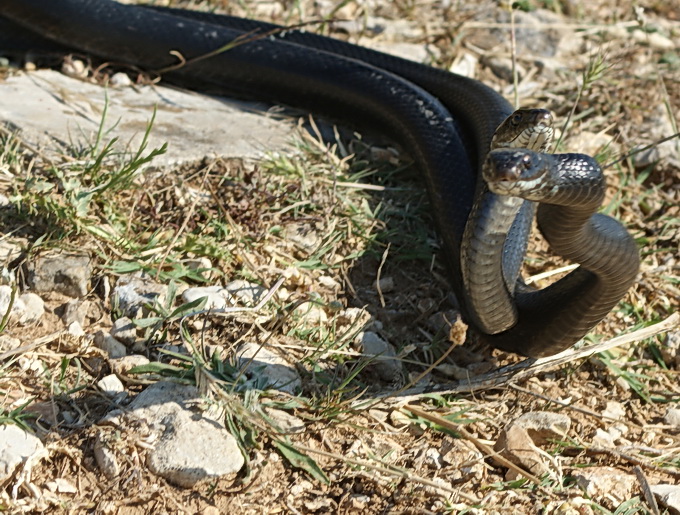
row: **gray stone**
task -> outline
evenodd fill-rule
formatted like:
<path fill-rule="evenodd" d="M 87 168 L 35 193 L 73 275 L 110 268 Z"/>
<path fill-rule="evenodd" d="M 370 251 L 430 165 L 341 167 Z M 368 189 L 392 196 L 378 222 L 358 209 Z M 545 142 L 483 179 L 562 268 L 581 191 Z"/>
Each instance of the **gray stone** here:
<path fill-rule="evenodd" d="M 4 481 L 11 476 L 17 466 L 41 452 L 44 448 L 43 444 L 37 436 L 32 435 L 15 425 L 11 424 L 0 425 L 0 481 Z"/>
<path fill-rule="evenodd" d="M 234 438 L 225 428 L 222 422 L 196 409 L 195 405 L 201 400 L 197 388 L 166 382 L 160 382 L 151 386 L 137 396 L 129 406 L 130 413 L 122 416 L 145 420 L 158 433 L 158 441 L 148 456 L 147 461 L 150 470 L 179 486 L 190 487 L 201 481 L 237 472 L 244 465 L 244 459 Z"/>
<path fill-rule="evenodd" d="M 182 294 L 182 299 L 187 303 L 195 301 L 201 298 L 207 298 L 203 309 L 207 310 L 214 309 L 223 309 L 233 304 L 232 296 L 227 289 L 220 286 L 208 286 L 204 287 L 194 287 L 186 289 Z"/>
<path fill-rule="evenodd" d="M 301 380 L 293 365 L 288 362 L 277 354 L 255 343 L 245 343 L 237 351 L 238 362 L 240 367 L 248 367 L 245 371 L 255 384 L 255 388 L 260 389 L 270 388 L 296 395 L 301 387 Z"/>
<path fill-rule="evenodd" d="M 393 382 L 400 379 L 402 372 L 402 367 L 400 362 L 396 358 L 396 352 L 393 346 L 384 340 L 376 333 L 369 331 L 358 334 L 356 340 L 359 351 L 372 359 L 370 367 L 374 370 L 383 381 Z"/>
<path fill-rule="evenodd" d="M 128 275 L 120 278 L 111 295 L 111 300 L 112 306 L 120 312 L 122 316 L 126 316 L 131 319 L 139 318 L 145 315 L 148 309 L 147 306 L 153 306 L 155 303 L 164 304 L 167 293 L 167 286 L 159 284 L 148 278 L 135 275 Z"/>
<path fill-rule="evenodd" d="M 225 157 L 252 158 L 260 157 L 267 151 L 282 151 L 286 149 L 294 130 L 294 124 L 269 117 L 261 104 L 227 100 L 164 87 L 160 85 L 105 88 L 49 70 L 42 70 L 8 77 L 0 83 L 0 123 L 4 122 L 22 130 L 22 140 L 38 148 L 56 148 L 68 135 L 85 141 L 73 141 L 73 144 L 93 142 L 101 122 L 101 115 L 107 103 L 108 115 L 104 125 L 107 132 L 107 138 L 116 138 L 134 148 L 139 143 L 155 111 L 155 120 L 147 148 L 157 148 L 166 142 L 171 142 L 165 154 L 154 159 L 154 165 L 163 166 L 199 160 L 207 156 L 218 155 Z"/>
<path fill-rule="evenodd" d="M 128 317 L 122 317 L 114 321 L 113 325 L 110 331 L 111 335 L 119 341 L 128 346 L 134 345 L 137 339 L 137 328 Z"/>
<path fill-rule="evenodd" d="M 111 359 L 119 358 L 124 356 L 127 354 L 127 350 L 125 346 L 108 333 L 101 330 L 94 334 L 94 343 L 96 347 L 106 352 Z"/>
<path fill-rule="evenodd" d="M 90 302 L 82 299 L 73 299 L 60 306 L 59 311 L 60 316 L 65 325 L 69 325 L 77 321 L 81 327 L 84 326 L 89 308 Z"/>
<path fill-rule="evenodd" d="M 104 440 L 101 431 L 97 436 L 94 446 L 94 455 L 98 466 L 107 478 L 111 479 L 117 476 L 120 472 L 120 468 L 114 452 L 110 449 Z"/>
<path fill-rule="evenodd" d="M 30 287 L 37 292 L 57 292 L 72 297 L 83 297 L 88 293 L 90 280 L 92 272 L 89 256 L 81 254 L 71 254 L 63 252 L 40 255 L 27 265 L 27 280 Z"/>

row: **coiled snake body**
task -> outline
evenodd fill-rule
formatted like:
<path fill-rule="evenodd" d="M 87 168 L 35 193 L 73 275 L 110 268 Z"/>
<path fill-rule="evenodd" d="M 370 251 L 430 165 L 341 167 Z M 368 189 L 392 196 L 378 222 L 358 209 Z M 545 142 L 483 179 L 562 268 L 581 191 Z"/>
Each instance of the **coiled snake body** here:
<path fill-rule="evenodd" d="M 495 128 L 513 112 L 508 103 L 491 89 L 477 81 L 339 41 L 294 30 L 279 31 L 275 26 L 250 20 L 177 10 L 124 5 L 108 0 L 2 0 L 0 16 L 32 32 L 34 45 L 44 37 L 67 48 L 152 71 L 164 70 L 162 78 L 195 89 L 284 103 L 384 131 L 406 147 L 425 180 L 447 257 L 453 287 L 464 315 L 483 341 L 500 348 L 533 357 L 553 354 L 575 343 L 612 309 L 632 284 L 638 269 L 637 248 L 625 229 L 612 218 L 593 214 L 602 200 L 602 176 L 594 160 L 582 155 L 549 156 L 524 150 L 495 150 L 487 155 Z M 539 202 L 538 225 L 556 252 L 583 265 L 545 290 L 513 289 L 516 272 L 492 271 L 507 287 L 506 304 L 512 312 L 508 323 L 480 314 L 463 279 L 461 252 L 473 243 L 464 239 L 466 224 L 476 198 L 483 194 L 507 194 Z M 493 252 L 526 247 L 512 231 L 503 236 Z M 497 310 L 482 299 L 482 312 L 493 314 Z M 519 221 L 531 216 L 531 209 L 520 209 Z M 187 63 L 177 67 L 177 52 Z M 490 192 L 480 179 L 483 168 Z M 472 289 L 477 288 L 473 270 Z"/>

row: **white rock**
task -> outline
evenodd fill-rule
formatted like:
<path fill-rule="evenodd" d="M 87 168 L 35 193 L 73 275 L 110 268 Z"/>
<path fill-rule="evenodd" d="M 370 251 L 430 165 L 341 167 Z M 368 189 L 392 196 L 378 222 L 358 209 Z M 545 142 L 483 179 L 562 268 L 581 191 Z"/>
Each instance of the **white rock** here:
<path fill-rule="evenodd" d="M 14 287 L 7 285 L 0 285 L 0 318 L 4 317 L 8 310 L 12 299 L 12 292 Z M 15 291 L 15 297 L 11 309 L 12 318 L 18 318 L 22 316 L 25 311 L 25 306 L 23 302 L 20 298 L 20 294 Z"/>
<path fill-rule="evenodd" d="M 137 396 L 129 406 L 130 416 L 138 420 L 144 420 L 157 430 L 158 440 L 153 449 L 148 455 L 147 463 L 151 471 L 180 486 L 190 487 L 199 482 L 238 472 L 244 464 L 244 459 L 235 440 L 223 426 L 221 417 L 208 417 L 207 413 L 199 411 L 194 406 L 200 402 L 200 396 L 196 388 L 169 382 L 160 382 L 151 386 Z"/>
<path fill-rule="evenodd" d="M 627 474 L 616 468 L 604 466 L 600 467 L 599 466 L 575 470 L 574 477 L 579 487 L 583 489 L 590 497 L 603 503 L 611 508 L 617 507 L 623 502 L 631 498 L 638 488 L 636 476 Z"/>
<path fill-rule="evenodd" d="M 626 410 L 623 404 L 616 401 L 609 401 L 606 403 L 606 407 L 602 414 L 605 417 L 615 420 L 623 420 L 626 415 Z"/>
<path fill-rule="evenodd" d="M 13 473 L 17 466 L 32 457 L 37 455 L 45 448 L 39 438 L 26 432 L 18 426 L 11 424 L 0 425 L 0 481 L 5 481 Z"/>
<path fill-rule="evenodd" d="M 85 333 L 81 325 L 78 321 L 75 321 L 68 325 L 68 333 L 74 336 L 83 336 L 86 334 Z"/>
<path fill-rule="evenodd" d="M 207 310 L 214 309 L 223 309 L 234 304 L 233 299 L 230 293 L 226 288 L 219 286 L 207 286 L 205 287 L 194 287 L 186 289 L 182 294 L 182 298 L 185 303 L 192 302 L 202 298 L 207 298 L 203 309 Z"/>
<path fill-rule="evenodd" d="M 109 85 L 115 88 L 120 88 L 132 86 L 132 82 L 130 78 L 126 73 L 119 72 L 112 75 L 109 80 Z"/>
<path fill-rule="evenodd" d="M 226 285 L 226 289 L 238 300 L 240 304 L 247 306 L 252 306 L 257 305 L 261 298 L 266 294 L 267 290 L 261 286 L 244 280 L 235 280 Z"/>
<path fill-rule="evenodd" d="M 398 381 L 401 377 L 402 370 L 401 363 L 396 358 L 396 352 L 393 346 L 384 340 L 376 333 L 369 331 L 358 334 L 356 340 L 357 346 L 359 351 L 366 356 L 373 357 L 370 367 L 374 370 L 383 381 L 392 382 Z"/>
<path fill-rule="evenodd" d="M 0 334 L 0 351 L 5 351 L 15 349 L 21 346 L 21 340 L 10 336 L 6 334 Z"/>
<path fill-rule="evenodd" d="M 124 386 L 118 377 L 114 374 L 111 374 L 104 377 L 97 382 L 97 385 L 102 392 L 110 396 L 114 396 L 125 391 Z"/>
<path fill-rule="evenodd" d="M 565 437 L 571 426 L 571 419 L 565 414 L 555 412 L 539 411 L 534 411 L 525 413 L 513 421 L 513 424 L 517 424 L 526 429 L 529 435 L 535 444 L 540 445 L 546 442 L 550 439 L 560 439 Z"/>
<path fill-rule="evenodd" d="M 652 485 L 649 487 L 653 493 L 661 504 L 667 508 L 668 508 L 670 513 L 680 513 L 680 486 L 676 485 L 662 484 Z"/>
<path fill-rule="evenodd" d="M 317 327 L 328 322 L 328 317 L 323 309 L 313 302 L 304 302 L 295 309 L 294 313 L 299 319 L 302 324 L 308 327 Z"/>
<path fill-rule="evenodd" d="M 77 493 L 77 488 L 70 482 L 63 478 L 56 478 L 56 479 L 46 482 L 46 485 L 49 490 L 54 493 Z"/>
<path fill-rule="evenodd" d="M 303 420 L 282 410 L 269 408 L 265 408 L 265 412 L 272 421 L 275 427 L 282 433 L 299 433 L 305 431 L 305 424 Z"/>
<path fill-rule="evenodd" d="M 20 296 L 20 300 L 24 303 L 24 311 L 20 317 L 19 323 L 23 325 L 32 324 L 38 322 L 45 313 L 44 302 L 41 297 L 34 293 L 25 293 Z"/>

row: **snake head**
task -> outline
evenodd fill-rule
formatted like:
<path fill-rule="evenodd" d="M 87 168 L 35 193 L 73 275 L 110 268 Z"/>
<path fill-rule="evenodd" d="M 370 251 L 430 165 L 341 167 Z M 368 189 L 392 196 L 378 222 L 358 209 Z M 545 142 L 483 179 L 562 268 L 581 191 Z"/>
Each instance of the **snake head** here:
<path fill-rule="evenodd" d="M 496 194 L 522 197 L 528 200 L 535 200 L 534 195 L 539 192 L 545 187 L 546 179 L 553 165 L 550 155 L 538 153 L 527 149 L 496 149 L 489 153 L 484 165 L 482 175 L 490 190 Z"/>
<path fill-rule="evenodd" d="M 502 148 L 527 148 L 539 152 L 546 152 L 552 142 L 553 130 L 553 118 L 551 112 L 545 109 L 519 109 L 514 112 L 500 124 L 494 133 L 491 144 L 491 149 Z"/>

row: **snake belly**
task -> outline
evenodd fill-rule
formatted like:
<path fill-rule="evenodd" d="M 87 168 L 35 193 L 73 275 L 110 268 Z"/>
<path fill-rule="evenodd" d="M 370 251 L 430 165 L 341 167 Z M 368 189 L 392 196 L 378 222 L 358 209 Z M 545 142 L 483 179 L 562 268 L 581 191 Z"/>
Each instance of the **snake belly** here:
<path fill-rule="evenodd" d="M 606 278 L 581 268 L 539 296 L 523 291 L 516 296 L 517 323 L 505 331 L 490 336 L 474 324 L 475 317 L 462 281 L 460 258 L 465 227 L 474 202 L 482 188 L 481 171 L 494 130 L 513 110 L 499 94 L 477 81 L 333 39 L 292 30 L 268 33 L 274 26 L 250 20 L 178 10 L 125 5 L 109 0 L 4 0 L 0 5 L 0 16 L 58 44 L 108 60 L 129 64 L 152 72 L 163 70 L 162 79 L 188 88 L 291 105 L 386 133 L 407 148 L 424 180 L 445 251 L 453 289 L 464 316 L 484 343 L 534 358 L 558 352 L 576 342 L 613 307 L 611 289 L 607 289 Z M 187 63 L 179 68 L 172 51 L 180 53 Z M 547 224 L 559 226 L 554 217 L 546 216 Z M 602 298 L 602 285 L 609 293 Z M 228 51 L 214 53 L 227 45 Z M 617 295 L 623 287 L 617 283 Z"/>

